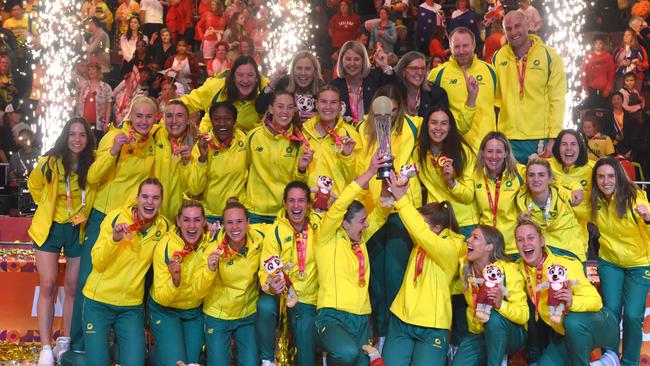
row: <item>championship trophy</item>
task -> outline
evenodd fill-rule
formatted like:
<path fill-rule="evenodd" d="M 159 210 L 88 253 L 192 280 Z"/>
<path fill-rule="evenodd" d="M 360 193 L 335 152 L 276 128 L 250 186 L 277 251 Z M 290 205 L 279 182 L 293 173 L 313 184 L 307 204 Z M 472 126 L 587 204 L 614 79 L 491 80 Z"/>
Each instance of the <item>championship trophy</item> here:
<path fill-rule="evenodd" d="M 379 96 L 372 102 L 371 111 L 376 130 L 378 151 L 381 157 L 386 156 L 390 157 L 389 165 L 378 169 L 377 178 L 378 180 L 388 179 L 393 168 L 393 165 L 391 151 L 391 137 L 392 115 L 391 115 L 393 106 L 392 101 L 389 97 L 383 96 Z"/>

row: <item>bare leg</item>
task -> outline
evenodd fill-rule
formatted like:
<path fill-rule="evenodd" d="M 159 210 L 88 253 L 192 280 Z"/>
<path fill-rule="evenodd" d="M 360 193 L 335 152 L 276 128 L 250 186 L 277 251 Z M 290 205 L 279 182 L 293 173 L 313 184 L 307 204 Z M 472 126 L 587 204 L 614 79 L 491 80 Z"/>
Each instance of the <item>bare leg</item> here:
<path fill-rule="evenodd" d="M 76 293 L 80 264 L 80 258 L 78 257 L 74 258 L 66 257 L 66 264 L 64 288 L 65 290 L 65 296 L 63 304 L 63 321 L 64 323 L 62 335 L 65 336 L 69 336 L 71 324 L 74 299 Z"/>
<path fill-rule="evenodd" d="M 37 270 L 39 277 L 39 281 L 40 291 L 37 306 L 39 330 L 42 345 L 50 345 L 52 330 L 52 325 L 54 313 L 54 298 L 56 294 L 58 270 L 58 262 L 59 254 L 47 252 L 36 249 L 35 254 Z"/>

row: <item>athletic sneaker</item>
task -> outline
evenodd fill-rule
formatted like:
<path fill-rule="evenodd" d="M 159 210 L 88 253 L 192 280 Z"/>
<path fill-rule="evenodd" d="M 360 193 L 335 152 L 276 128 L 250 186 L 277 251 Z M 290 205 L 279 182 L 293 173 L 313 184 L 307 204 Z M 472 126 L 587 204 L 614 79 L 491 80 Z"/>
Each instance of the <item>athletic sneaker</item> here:
<path fill-rule="evenodd" d="M 591 366 L 619 366 L 621 365 L 617 353 L 614 352 L 610 350 L 608 350 L 597 360 L 593 362 L 590 363 Z"/>
<path fill-rule="evenodd" d="M 45 345 L 40 352 L 39 360 L 38 362 L 38 366 L 55 366 L 54 356 L 50 345 Z"/>
<path fill-rule="evenodd" d="M 262 360 L 262 366 L 275 366 L 275 363 L 269 360 Z"/>
<path fill-rule="evenodd" d="M 69 350 L 70 342 L 70 337 L 57 337 L 55 346 L 52 351 L 55 358 L 55 359 L 59 360 L 62 354 L 68 351 Z"/>

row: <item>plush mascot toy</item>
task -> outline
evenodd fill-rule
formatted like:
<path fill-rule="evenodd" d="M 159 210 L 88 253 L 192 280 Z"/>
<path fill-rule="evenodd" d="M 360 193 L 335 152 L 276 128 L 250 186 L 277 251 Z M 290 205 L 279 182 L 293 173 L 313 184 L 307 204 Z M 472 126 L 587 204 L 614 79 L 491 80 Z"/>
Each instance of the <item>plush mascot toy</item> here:
<path fill-rule="evenodd" d="M 417 165 L 414 163 L 406 164 L 401 167 L 398 177 L 398 185 L 403 186 L 407 184 L 409 179 L 416 176 L 418 171 Z M 387 208 L 392 206 L 394 202 L 394 198 L 390 192 L 386 182 L 382 182 L 382 191 L 380 197 L 380 203 L 381 207 Z"/>
<path fill-rule="evenodd" d="M 278 255 L 273 255 L 265 260 L 263 265 L 265 270 L 268 275 L 266 282 L 262 287 L 263 291 L 269 292 L 271 279 L 280 273 L 283 275 L 286 286 L 286 303 L 288 307 L 292 308 L 298 303 L 298 297 L 293 287 L 293 284 L 285 270 L 290 270 L 290 264 L 284 265 L 282 261 Z"/>
<path fill-rule="evenodd" d="M 504 280 L 504 275 L 500 267 L 489 264 L 483 268 L 483 278 L 478 280 L 480 284 L 476 298 L 475 316 L 483 323 L 485 323 L 489 320 L 492 307 L 494 306 L 494 303 L 488 299 L 488 291 L 493 288 L 498 287 L 501 291 L 503 295 L 507 297 L 509 295 L 507 289 L 502 284 Z"/>
<path fill-rule="evenodd" d="M 562 321 L 562 318 L 566 309 L 566 304 L 558 299 L 557 301 L 555 293 L 563 289 L 568 289 L 573 282 L 567 279 L 568 268 L 558 264 L 552 264 L 547 271 L 547 281 L 539 285 L 539 290 L 548 287 L 548 292 L 547 303 L 549 310 L 550 319 L 553 323 L 558 324 Z"/>
<path fill-rule="evenodd" d="M 318 187 L 311 189 L 314 194 L 314 199 L 312 205 L 315 211 L 321 213 L 326 212 L 329 208 L 330 202 L 330 198 L 338 198 L 331 191 L 333 187 L 333 180 L 328 176 L 324 176 L 318 175 L 317 186 Z"/>

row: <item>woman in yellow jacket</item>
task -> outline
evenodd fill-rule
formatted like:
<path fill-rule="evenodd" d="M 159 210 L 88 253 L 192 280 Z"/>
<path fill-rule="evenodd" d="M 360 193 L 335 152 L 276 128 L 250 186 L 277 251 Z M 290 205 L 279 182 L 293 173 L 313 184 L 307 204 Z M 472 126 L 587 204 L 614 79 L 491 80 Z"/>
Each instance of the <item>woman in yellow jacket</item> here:
<path fill-rule="evenodd" d="M 156 246 L 153 258 L 154 279 L 147 301 L 148 319 L 154 340 L 154 347 L 150 357 L 154 365 L 174 365 L 178 361 L 189 363 L 198 363 L 203 343 L 203 325 L 204 319 L 201 307 L 203 299 L 193 293 L 193 275 L 196 269 L 205 265 L 203 255 L 207 247 L 217 240 L 206 229 L 206 222 L 203 206 L 197 200 L 186 200 L 182 204 L 176 217 L 176 225 L 163 236 Z"/>
<path fill-rule="evenodd" d="M 158 136 L 158 143 L 156 147 L 154 174 L 162 182 L 166 198 L 161 209 L 161 214 L 167 218 L 173 220 L 183 202 L 183 195 L 187 192 L 188 177 L 191 160 L 191 155 L 194 138 L 194 134 L 188 121 L 188 108 L 179 100 L 172 100 L 165 107 L 163 112 L 164 126 L 161 126 Z"/>
<path fill-rule="evenodd" d="M 580 225 L 571 205 L 571 192 L 563 188 L 551 184 L 554 178 L 547 160 L 540 158 L 530 158 L 526 166 L 526 189 L 521 191 L 517 194 L 516 201 L 519 211 L 531 215 L 531 220 L 541 226 L 551 251 L 559 255 L 569 256 L 578 259 L 582 262 L 586 262 L 586 255 L 588 239 L 586 231 Z"/>
<path fill-rule="evenodd" d="M 319 176 L 329 176 L 333 182 L 332 193 L 338 196 L 342 191 L 356 176 L 356 161 L 363 152 L 358 132 L 339 115 L 341 108 L 341 101 L 340 92 L 335 86 L 325 85 L 317 92 L 316 101 L 317 115 L 305 121 L 302 128 L 313 154 L 313 161 L 309 166 L 307 183 L 311 189 L 318 189 L 317 185 Z"/>
<path fill-rule="evenodd" d="M 83 118 L 73 118 L 67 122 L 52 148 L 41 157 L 29 176 L 28 187 L 37 208 L 28 232 L 33 241 L 40 288 L 37 306 L 38 319 L 42 348 L 38 364 L 54 365 L 54 357 L 58 358 L 60 353 L 67 351 L 69 344 L 70 325 L 74 298 L 76 290 L 81 250 L 81 235 L 91 208 L 95 190 L 87 181 L 87 173 L 94 160 L 94 135 L 88 123 Z M 57 282 L 59 270 L 59 255 L 62 248 L 66 257 L 66 269 L 64 285 L 66 295 L 63 301 L 63 313 L 64 325 L 62 335 L 56 341 L 54 352 L 50 346 L 52 327 L 54 302 L 58 287 Z"/>
<path fill-rule="evenodd" d="M 100 225 L 108 213 L 124 204 L 124 200 L 119 198 L 135 195 L 139 184 L 153 174 L 158 129 L 154 127 L 154 117 L 157 113 L 157 106 L 155 102 L 146 96 L 138 96 L 133 99 L 128 120 L 119 128 L 114 128 L 108 131 L 99 143 L 95 160 L 88 172 L 88 184 L 97 185 L 97 193 L 87 222 L 85 239 L 82 248 L 79 278 L 71 328 L 71 350 L 84 350 L 83 343 L 83 330 L 81 326 L 81 291 L 92 268 L 91 252 L 100 232 Z"/>
<path fill-rule="evenodd" d="M 248 148 L 248 159 L 249 168 L 246 189 L 246 205 L 249 209 L 251 223 L 272 223 L 282 206 L 282 196 L 285 186 L 293 180 L 305 180 L 307 175 L 307 169 L 313 158 L 313 153 L 300 129 L 296 124 L 295 104 L 293 95 L 285 91 L 275 92 L 269 111 L 269 117 L 265 117 L 264 124 L 253 129 L 247 134 Z"/>
<path fill-rule="evenodd" d="M 82 318 L 86 350 L 85 357 L 85 364 L 90 365 L 106 366 L 110 364 L 109 352 L 110 329 L 114 330 L 116 342 L 120 350 L 118 363 L 124 365 L 143 365 L 145 353 L 144 314 L 144 288 L 145 276 L 151 266 L 155 248 L 170 226 L 166 219 L 158 213 L 163 199 L 162 183 L 154 177 L 143 180 L 138 188 L 136 204 L 131 203 L 110 211 L 102 223 L 100 235 L 92 251 L 92 270 L 83 289 Z"/>
<path fill-rule="evenodd" d="M 612 312 L 619 323 L 623 311 L 623 345 L 621 365 L 638 365 L 639 361 L 642 337 L 642 326 L 645 314 L 645 306 L 647 294 L 650 288 L 650 208 L 645 193 L 630 182 L 619 162 L 614 157 L 604 157 L 596 163 L 591 183 L 594 187 L 590 198 L 592 206 L 592 221 L 600 230 L 599 247 L 598 273 L 601 281 L 600 285 L 604 306 Z"/>
<path fill-rule="evenodd" d="M 445 364 L 449 345 L 448 336 L 452 321 L 452 307 L 450 289 L 452 281 L 459 270 L 456 264 L 464 253 L 463 237 L 460 233 L 453 209 L 450 202 L 430 203 L 417 210 L 406 194 L 409 185 L 399 185 L 396 175 L 392 173 L 389 186 L 395 199 L 394 205 L 409 233 L 414 239 L 415 245 L 411 253 L 403 282 L 399 291 L 390 308 L 391 313 L 386 341 L 383 350 L 383 357 L 387 365 L 406 366 L 441 365 Z"/>
<path fill-rule="evenodd" d="M 386 222 L 372 238 L 368 246 L 372 265 L 372 271 L 370 289 L 374 312 L 375 335 L 380 337 L 377 347 L 381 350 L 388 327 L 389 308 L 400 288 L 413 243 L 398 214 L 394 211 L 388 217 Z M 394 170 L 399 171 L 401 167 L 410 164 L 416 163 L 413 152 L 417 145 L 417 138 L 422 122 L 422 118 L 405 115 L 405 104 L 398 87 L 389 83 L 376 90 L 373 101 L 381 95 L 390 98 L 393 104 L 391 132 L 391 144 Z M 362 159 L 358 159 L 358 172 L 368 166 L 374 152 L 377 148 L 377 138 L 374 117 L 372 111 L 368 115 L 366 121 L 359 125 L 359 130 L 363 151 Z M 365 206 L 371 211 L 381 206 L 382 190 L 384 195 L 390 197 L 386 190 L 387 184 L 382 180 L 372 179 L 369 184 L 369 189 L 364 198 Z M 412 178 L 407 194 L 416 207 L 420 207 L 422 203 L 422 195 L 420 181 Z"/>
<path fill-rule="evenodd" d="M 474 197 L 478 207 L 479 217 L 479 223 L 483 225 L 494 226 L 501 232 L 504 237 L 506 255 L 513 255 L 517 253 L 514 237 L 514 230 L 517 220 L 518 213 L 515 198 L 517 193 L 524 184 L 524 180 L 520 171 L 524 170 L 523 166 L 519 166 L 514 158 L 509 140 L 500 132 L 494 131 L 487 134 L 482 141 L 479 150 L 473 176 L 474 186 Z"/>
<path fill-rule="evenodd" d="M 206 111 L 200 125 L 201 132 L 209 131 L 211 126 L 209 110 L 212 105 L 217 102 L 228 101 L 237 107 L 237 118 L 236 127 L 247 132 L 260 124 L 260 117 L 255 109 L 255 103 L 257 98 L 268 83 L 268 79 L 260 75 L 258 66 L 253 57 L 244 55 L 237 58 L 225 75 L 214 76 L 206 80 L 203 85 L 193 90 L 180 98 L 188 107 L 191 113 L 199 111 Z"/>
<path fill-rule="evenodd" d="M 205 317 L 204 334 L 209 366 L 230 365 L 231 361 L 230 345 L 233 337 L 236 343 L 238 366 L 260 366 L 257 342 L 255 332 L 256 304 L 259 296 L 258 277 L 262 244 L 266 234 L 266 224 L 249 225 L 246 208 L 235 199 L 229 199 L 224 210 L 223 228 L 217 236 L 216 241 L 210 244 L 203 253 L 204 264 L 197 268 L 193 276 L 194 295 L 204 299 L 203 310 Z"/>
<path fill-rule="evenodd" d="M 248 172 L 247 148 L 248 141 L 244 132 L 234 127 L 238 112 L 234 105 L 229 102 L 218 102 L 211 106 L 209 112 L 212 125 L 212 132 L 205 135 L 194 145 L 188 181 L 188 191 L 192 196 L 199 197 L 206 210 L 206 220 L 211 223 L 222 220 L 226 198 L 231 197 L 243 199 Z"/>
<path fill-rule="evenodd" d="M 486 225 L 478 225 L 467 240 L 467 255 L 459 261 L 465 298 L 472 306 L 467 308 L 468 329 L 469 333 L 461 342 L 453 360 L 453 365 L 464 366 L 484 365 L 497 366 L 501 365 L 505 355 L 512 354 L 524 345 L 526 338 L 525 326 L 529 318 L 529 311 L 523 278 L 517 265 L 504 253 L 505 245 L 503 236 L 496 228 Z M 487 301 L 494 304 L 486 319 L 485 311 L 478 311 L 478 299 L 481 283 L 485 281 L 483 272 L 489 264 L 503 275 L 503 285 L 508 293 L 504 293 L 498 286 L 488 290 Z"/>
<path fill-rule="evenodd" d="M 326 213 L 316 234 L 316 258 L 319 287 L 315 322 L 317 342 L 327 354 L 328 364 L 352 366 L 368 366 L 369 358 L 363 354 L 361 347 L 368 344 L 371 339 L 369 320 L 371 309 L 368 288 L 370 276 L 370 266 L 366 243 L 386 219 L 387 209 L 377 206 L 369 216 L 364 205 L 355 199 L 360 195 L 374 177 L 379 167 L 388 165 L 388 159 L 375 153 L 367 171 L 353 181 L 341 194 Z"/>
<path fill-rule="evenodd" d="M 535 222 L 523 218 L 518 221 L 515 233 L 518 249 L 522 260 L 519 261 L 519 267 L 526 283 L 526 290 L 530 301 L 534 306 L 533 312 L 535 324 L 540 320 L 545 323 L 549 341 L 538 361 L 538 365 L 568 366 L 589 365 L 590 355 L 593 349 L 600 347 L 608 350 L 601 359 L 603 365 L 619 363 L 605 363 L 606 359 L 618 357 L 614 351 L 618 349 L 618 323 L 612 313 L 602 306 L 602 300 L 597 291 L 585 276 L 582 262 L 569 257 L 555 255 L 552 251 L 547 249 L 542 230 Z M 563 275 L 570 284 L 554 292 L 553 296 L 549 296 L 550 288 L 549 281 L 555 276 Z M 557 309 L 560 302 L 565 309 L 558 319 L 552 320 L 549 302 Z M 549 277 L 549 269 L 553 271 Z"/>

